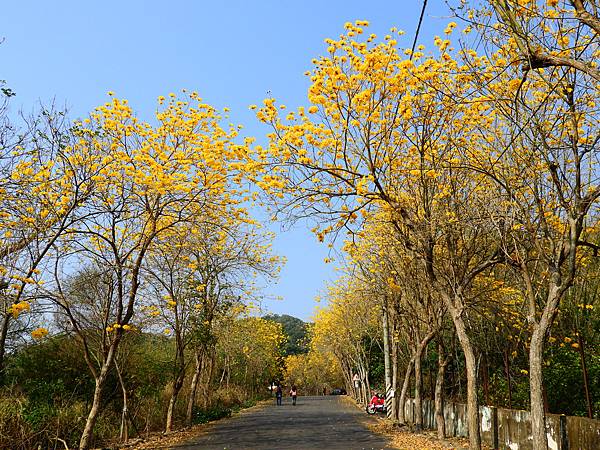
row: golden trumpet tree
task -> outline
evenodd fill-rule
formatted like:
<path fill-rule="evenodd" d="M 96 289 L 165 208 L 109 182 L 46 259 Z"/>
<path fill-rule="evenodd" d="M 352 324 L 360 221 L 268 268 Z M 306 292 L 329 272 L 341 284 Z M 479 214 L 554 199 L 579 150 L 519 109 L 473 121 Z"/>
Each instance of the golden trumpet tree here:
<path fill-rule="evenodd" d="M 479 141 L 486 142 L 494 120 L 489 97 L 479 94 L 477 80 L 495 76 L 495 66 L 485 57 L 479 57 L 472 51 L 453 52 L 449 38 L 435 37 L 436 54 L 426 55 L 420 50 L 410 57 L 402 56 L 395 38 L 390 35 L 377 44 L 374 35 L 365 36 L 365 21 L 346 25 L 347 32 L 337 40 L 328 40 L 327 56 L 315 60 L 308 95 L 311 106 L 282 116 L 273 99 L 266 99 L 256 116 L 272 126 L 269 151 L 271 171 L 262 186 L 283 198 L 279 203 L 291 216 L 316 215 L 324 222 L 315 231 L 321 240 L 329 233 L 347 229 L 353 231 L 375 211 L 384 211 L 397 232 L 398 242 L 420 262 L 430 286 L 443 300 L 454 323 L 465 356 L 467 368 L 469 424 L 470 430 L 478 430 L 476 360 L 465 319 L 472 301 L 470 288 L 477 276 L 501 262 L 503 255 L 495 238 L 493 225 L 485 221 L 480 212 L 482 207 L 492 202 L 489 179 L 472 171 L 467 163 L 479 150 Z M 472 449 L 480 448 L 479 432 L 470 436 Z M 470 62 L 473 54 L 479 70 L 473 72 Z M 456 25 L 451 23 L 445 31 L 449 35 Z"/>
<path fill-rule="evenodd" d="M 265 390 L 281 373 L 283 361 L 282 352 L 286 340 L 281 324 L 242 313 L 232 317 L 221 323 L 221 327 L 215 332 L 219 335 L 216 352 L 223 357 L 224 365 L 222 378 L 227 383 L 236 382 L 249 388 L 252 395 Z"/>
<path fill-rule="evenodd" d="M 354 395 L 362 402 L 368 402 L 370 398 L 369 363 L 370 346 L 375 345 L 382 333 L 380 321 L 381 307 L 378 296 L 372 293 L 372 286 L 361 282 L 348 274 L 339 278 L 333 285 L 329 286 L 326 297 L 328 305 L 315 313 L 315 324 L 311 332 L 311 346 L 315 346 L 321 350 L 331 352 L 339 362 L 348 391 L 354 389 L 352 380 L 354 373 L 360 377 L 360 385 Z M 368 346 L 364 345 L 365 340 L 369 342 Z"/>
<path fill-rule="evenodd" d="M 391 389 L 397 392 L 398 378 L 398 362 L 401 343 L 407 342 L 410 353 L 399 400 L 394 397 L 391 406 L 394 418 L 398 418 L 400 422 L 404 423 L 404 409 L 396 406 L 403 405 L 414 366 L 415 382 L 415 425 L 419 428 L 423 426 L 422 403 L 422 357 L 427 346 L 440 330 L 445 312 L 444 304 L 431 288 L 420 262 L 405 250 L 394 227 L 386 213 L 374 215 L 359 234 L 359 238 L 348 241 L 344 247 L 350 258 L 349 265 L 362 275 L 363 282 L 371 285 L 374 292 L 379 292 L 381 296 L 380 303 L 389 323 L 389 334 L 391 362 L 390 374 L 391 378 Z"/>
<path fill-rule="evenodd" d="M 81 218 L 75 214 L 90 195 L 92 185 L 91 178 L 94 174 L 93 168 L 86 164 L 80 164 L 70 146 L 75 140 L 64 112 L 49 108 L 43 110 L 37 115 L 25 119 L 23 128 L 16 137 L 16 126 L 3 122 L 0 136 L 0 232 L 0 381 L 4 367 L 4 359 L 9 329 L 20 315 L 31 310 L 37 285 L 44 277 L 46 270 L 45 263 L 51 250 L 61 236 Z M 0 120 L 6 112 L 0 106 Z"/>
<path fill-rule="evenodd" d="M 187 351 L 191 346 L 196 361 L 188 402 L 188 423 L 190 423 L 198 385 L 201 378 L 205 378 L 204 395 L 207 402 L 214 365 L 214 323 L 237 303 L 250 302 L 255 294 L 252 285 L 258 276 L 269 278 L 276 277 L 281 259 L 270 253 L 272 234 L 263 232 L 257 224 L 236 214 L 225 217 L 226 211 L 220 211 L 220 217 L 197 216 L 203 223 L 184 224 L 177 232 L 160 241 L 150 255 L 146 270 L 148 282 L 154 302 L 147 307 L 150 316 L 158 316 L 165 329 L 175 339 L 175 351 L 173 387 L 166 417 L 166 431 L 172 431 L 174 406 L 185 379 L 190 358 L 186 358 Z"/>
<path fill-rule="evenodd" d="M 558 311 L 560 302 L 574 282 L 580 263 L 581 247 L 598 248 L 588 237 L 597 227 L 596 205 L 600 194 L 600 182 L 597 171 L 598 114 L 597 101 L 598 73 L 594 59 L 599 50 L 597 35 L 593 27 L 593 16 L 581 9 L 593 7 L 589 2 L 528 2 L 492 1 L 492 5 L 500 22 L 485 32 L 497 75 L 491 79 L 478 79 L 480 92 L 491 99 L 496 123 L 493 139 L 480 145 L 486 158 L 476 157 L 470 160 L 475 170 L 493 180 L 489 187 L 501 201 L 482 210 L 496 228 L 506 261 L 515 271 L 526 312 L 526 320 L 530 335 L 528 351 L 529 357 L 530 399 L 534 449 L 546 449 L 547 443 L 544 416 L 542 361 L 544 344 Z"/>
<path fill-rule="evenodd" d="M 172 93 L 168 99 L 159 96 L 155 124 L 139 120 L 126 100 L 114 98 L 94 111 L 89 118 L 78 124 L 79 140 L 72 149 L 78 163 L 89 161 L 98 173 L 91 177 L 94 184 L 93 193 L 87 201 L 83 212 L 85 219 L 64 238 L 63 245 L 66 250 L 57 255 L 57 286 L 56 305 L 70 317 L 69 300 L 60 288 L 61 271 L 70 264 L 84 264 L 91 261 L 110 272 L 115 281 L 114 300 L 109 304 L 116 322 L 105 330 L 108 345 L 100 360 L 95 362 L 85 350 L 84 355 L 96 384 L 93 402 L 80 442 L 81 449 L 91 446 L 93 428 L 99 411 L 103 387 L 120 342 L 140 304 L 139 293 L 142 274 L 149 254 L 160 240 L 175 232 L 179 224 L 199 222 L 202 212 L 209 211 L 208 217 L 219 215 L 218 211 L 235 211 L 230 214 L 245 214 L 241 205 L 246 195 L 240 184 L 242 176 L 255 170 L 255 165 L 250 161 L 248 146 L 235 144 L 239 129 L 234 126 L 222 127 L 220 114 L 193 92 L 179 99 Z M 86 338 L 85 333 L 73 319 L 71 324 L 83 342 Z"/>
<path fill-rule="evenodd" d="M 600 82 L 600 71 L 597 64 L 599 53 L 600 18 L 597 1 L 571 0 L 487 0 L 494 14 L 493 18 L 498 20 L 491 33 L 496 35 L 501 32 L 501 42 L 509 40 L 515 51 L 510 59 L 519 64 L 524 73 L 546 68 L 560 68 L 577 71 L 596 83 Z M 488 11 L 471 10 L 468 14 L 471 18 L 480 20 L 491 16 Z"/>
<path fill-rule="evenodd" d="M 339 362 L 330 351 L 312 346 L 307 354 L 290 355 L 285 358 L 285 383 L 289 386 L 296 386 L 302 395 L 322 395 L 324 388 L 326 391 L 342 386 L 344 382 L 341 369 Z"/>

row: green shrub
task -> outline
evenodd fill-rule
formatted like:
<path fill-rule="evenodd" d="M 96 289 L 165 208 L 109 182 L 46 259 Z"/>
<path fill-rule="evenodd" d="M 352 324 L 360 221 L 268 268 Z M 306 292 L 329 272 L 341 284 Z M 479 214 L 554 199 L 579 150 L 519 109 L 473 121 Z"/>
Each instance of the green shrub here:
<path fill-rule="evenodd" d="M 205 423 L 227 417 L 230 417 L 233 409 L 219 405 L 213 407 L 206 409 L 198 408 L 194 408 L 193 413 L 193 424 L 200 424 Z"/>

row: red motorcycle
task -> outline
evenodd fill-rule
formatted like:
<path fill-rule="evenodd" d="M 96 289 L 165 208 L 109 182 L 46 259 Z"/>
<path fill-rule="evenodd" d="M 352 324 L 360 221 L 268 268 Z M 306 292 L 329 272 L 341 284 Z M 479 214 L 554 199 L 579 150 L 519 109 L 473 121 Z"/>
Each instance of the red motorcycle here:
<path fill-rule="evenodd" d="M 375 394 L 371 399 L 369 403 L 366 408 L 366 412 L 369 414 L 374 414 L 378 412 L 386 413 L 385 398 L 383 394 Z"/>

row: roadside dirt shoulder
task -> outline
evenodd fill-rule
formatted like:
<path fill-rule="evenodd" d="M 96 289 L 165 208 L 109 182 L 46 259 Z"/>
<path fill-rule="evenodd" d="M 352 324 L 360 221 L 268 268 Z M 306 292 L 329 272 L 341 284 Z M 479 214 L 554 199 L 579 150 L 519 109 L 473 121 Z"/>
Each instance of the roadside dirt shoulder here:
<path fill-rule="evenodd" d="M 202 424 L 200 424 L 174 431 L 170 433 L 150 433 L 148 438 L 140 438 L 132 439 L 129 444 L 117 448 L 131 450 L 146 450 L 163 449 L 180 444 L 185 443 L 198 436 L 209 431 L 216 423 L 229 420 L 236 416 L 261 409 L 273 403 L 272 399 L 268 399 L 259 402 L 253 406 L 239 410 L 228 417 Z"/>
<path fill-rule="evenodd" d="M 399 427 L 393 424 L 385 418 L 380 416 L 370 416 L 365 412 L 363 420 L 364 425 L 374 432 L 384 436 L 399 450 L 456 450 L 468 448 L 468 440 L 459 438 L 449 438 L 442 440 L 438 439 L 435 431 L 425 431 L 421 433 L 413 433 L 408 427 Z M 353 406 L 364 412 L 363 406 L 357 403 L 352 397 L 346 396 L 343 400 L 348 404 Z"/>

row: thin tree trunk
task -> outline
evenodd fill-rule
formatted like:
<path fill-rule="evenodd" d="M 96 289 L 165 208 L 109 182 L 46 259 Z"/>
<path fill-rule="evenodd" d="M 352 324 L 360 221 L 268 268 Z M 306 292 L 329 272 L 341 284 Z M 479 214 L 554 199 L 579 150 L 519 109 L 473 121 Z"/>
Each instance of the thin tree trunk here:
<path fill-rule="evenodd" d="M 6 342 L 11 315 L 6 312 L 2 320 L 2 324 L 0 330 L 0 386 L 4 384 L 4 368 L 5 370 L 4 363 L 6 347 Z"/>
<path fill-rule="evenodd" d="M 382 314 L 383 316 L 383 338 L 384 360 L 385 395 L 385 405 L 387 409 L 386 414 L 388 418 L 392 415 L 394 407 L 393 406 L 393 398 L 390 398 L 390 392 L 392 388 L 392 380 L 390 350 L 389 327 L 387 297 L 384 301 Z"/>
<path fill-rule="evenodd" d="M 392 339 L 392 351 L 391 355 L 392 359 L 392 389 L 394 394 L 393 401 L 393 408 L 391 416 L 393 421 L 397 421 L 398 415 L 398 395 L 397 391 L 398 383 L 398 346 L 394 339 Z"/>
<path fill-rule="evenodd" d="M 436 333 L 431 330 L 419 344 L 415 353 L 414 361 L 415 383 L 415 431 L 418 432 L 423 429 L 423 413 L 422 400 L 423 396 L 422 389 L 423 384 L 422 365 L 422 360 L 423 354 L 429 343 Z"/>
<path fill-rule="evenodd" d="M 102 397 L 102 392 L 109 370 L 112 365 L 115 346 L 114 342 L 111 348 L 98 376 L 95 380 L 95 386 L 92 406 L 88 415 L 86 422 L 80 441 L 79 446 L 80 450 L 86 450 L 90 447 L 93 435 L 93 431 L 100 409 Z"/>
<path fill-rule="evenodd" d="M 122 391 L 123 401 L 122 415 L 121 419 L 120 434 L 120 438 L 121 442 L 126 444 L 128 441 L 128 399 L 127 392 L 121 371 L 118 365 L 117 361 L 115 361 L 115 366 L 117 373 L 119 381 L 120 386 Z"/>
<path fill-rule="evenodd" d="M 545 307 L 538 322 L 535 322 L 534 316 L 530 313 L 529 322 L 533 325 L 529 353 L 530 404 L 532 431 L 532 438 L 533 450 L 547 450 L 547 438 L 545 420 L 543 377 L 542 367 L 543 365 L 543 352 L 545 337 L 547 332 L 550 327 L 564 289 L 560 287 L 557 281 L 550 287 Z"/>
<path fill-rule="evenodd" d="M 589 418 L 593 419 L 594 415 L 593 406 L 589 384 L 588 373 L 586 361 L 585 357 L 584 342 L 580 332 L 576 333 L 578 334 L 579 353 L 581 361 L 583 382 L 587 408 L 587 413 Z"/>
<path fill-rule="evenodd" d="M 484 356 L 482 375 L 482 380 L 483 388 L 485 403 L 486 405 L 490 405 L 489 392 L 489 373 L 487 355 Z"/>
<path fill-rule="evenodd" d="M 208 370 L 207 374 L 206 381 L 203 385 L 203 404 L 204 408 L 208 408 L 211 402 L 210 393 L 211 395 L 210 389 L 212 384 L 212 380 L 214 368 L 215 359 L 214 348 L 211 348 L 208 360 Z"/>
<path fill-rule="evenodd" d="M 472 344 L 466 330 L 466 326 L 462 317 L 462 308 L 458 310 L 449 297 L 444 296 L 448 309 L 450 312 L 453 320 L 459 341 L 465 357 L 465 365 L 467 380 L 467 421 L 469 436 L 469 450 L 481 450 L 481 438 L 479 426 L 479 415 L 477 393 L 477 379 L 476 360 Z"/>
<path fill-rule="evenodd" d="M 178 395 L 183 385 L 185 378 L 185 370 L 182 370 L 178 375 L 174 383 L 168 406 L 167 414 L 166 419 L 165 430 L 167 433 L 172 431 L 173 429 L 174 412 L 177 400 Z"/>
<path fill-rule="evenodd" d="M 423 348 L 421 345 L 419 345 L 415 354 L 414 367 L 415 382 L 414 391 L 414 405 L 415 411 L 414 418 L 415 416 L 414 431 L 419 433 L 423 427 L 422 395 L 422 372 L 421 368 Z"/>
<path fill-rule="evenodd" d="M 404 377 L 403 384 L 400 396 L 399 403 L 399 410 L 398 419 L 400 424 L 405 424 L 406 421 L 404 413 L 405 411 L 406 395 L 408 391 L 410 383 L 411 374 L 413 369 L 414 359 L 414 355 L 410 360 L 407 366 Z"/>
<path fill-rule="evenodd" d="M 358 368 L 359 374 L 361 381 L 362 392 L 361 393 L 361 404 L 367 404 L 370 399 L 370 383 L 368 378 L 368 374 L 365 368 L 361 362 Z"/>
<path fill-rule="evenodd" d="M 174 362 L 176 373 L 171 394 L 169 401 L 165 426 L 165 432 L 171 432 L 173 429 L 174 413 L 178 396 L 179 393 L 184 383 L 185 379 L 186 366 L 185 361 L 185 346 L 183 343 L 183 339 L 181 335 L 181 331 L 179 330 L 176 335 L 176 354 Z M 177 327 L 179 323 L 180 322 L 176 322 Z"/>
<path fill-rule="evenodd" d="M 512 410 L 512 392 L 511 385 L 510 368 L 510 364 L 508 350 L 504 350 L 504 357 L 505 373 L 507 382 L 508 398 L 508 408 Z"/>
<path fill-rule="evenodd" d="M 438 344 L 438 369 L 435 386 L 435 399 L 434 403 L 435 405 L 435 416 L 437 428 L 437 435 L 439 439 L 445 438 L 445 422 L 443 413 L 444 399 L 444 383 L 445 369 L 448 362 L 447 357 L 445 359 L 444 350 L 440 341 Z"/>
<path fill-rule="evenodd" d="M 192 423 L 192 419 L 193 409 L 195 405 L 196 394 L 200 376 L 202 365 L 203 358 L 202 355 L 202 351 L 198 350 L 195 355 L 195 368 L 190 387 L 190 392 L 188 398 L 186 413 L 186 425 L 191 427 Z"/>

